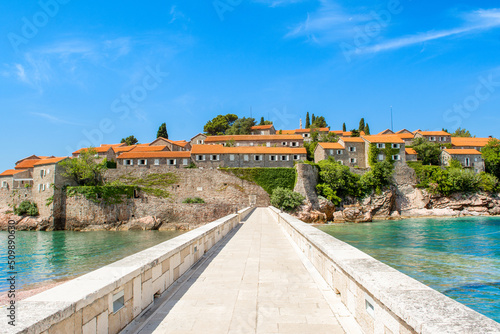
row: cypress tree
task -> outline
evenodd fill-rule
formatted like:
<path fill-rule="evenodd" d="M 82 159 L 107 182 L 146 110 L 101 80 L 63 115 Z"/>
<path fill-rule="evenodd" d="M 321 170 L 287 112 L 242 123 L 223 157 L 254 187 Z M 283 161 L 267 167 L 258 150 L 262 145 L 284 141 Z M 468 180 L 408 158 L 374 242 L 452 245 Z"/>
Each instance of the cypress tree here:
<path fill-rule="evenodd" d="M 264 117 L 261 117 L 261 119 L 259 125 L 265 125 L 265 122 Z"/>
<path fill-rule="evenodd" d="M 162 123 L 159 128 L 157 134 L 157 138 L 164 137 L 162 138 L 168 139 L 168 135 L 166 125 L 166 123 Z"/>
<path fill-rule="evenodd" d="M 364 129 L 365 135 L 370 135 L 370 129 L 368 124 L 367 122 Z"/>
<path fill-rule="evenodd" d="M 343 123 L 342 131 L 344 132 L 348 131 L 346 129 L 346 125 L 347 124 Z"/>
<path fill-rule="evenodd" d="M 364 118 L 361 118 L 360 123 L 359 121 L 359 126 L 358 130 L 360 131 L 364 131 L 365 127 L 365 122 Z"/>
<path fill-rule="evenodd" d="M 305 124 L 305 128 L 309 128 L 311 123 L 310 124 L 310 119 L 309 112 L 307 112 L 306 115 Z"/>

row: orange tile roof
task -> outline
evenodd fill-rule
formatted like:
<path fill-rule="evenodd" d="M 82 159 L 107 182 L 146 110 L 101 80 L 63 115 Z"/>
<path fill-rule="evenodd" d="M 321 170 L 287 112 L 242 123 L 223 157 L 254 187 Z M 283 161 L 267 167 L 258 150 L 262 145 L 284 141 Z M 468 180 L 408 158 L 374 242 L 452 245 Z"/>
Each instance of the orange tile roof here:
<path fill-rule="evenodd" d="M 209 136 L 205 139 L 205 143 L 222 142 L 226 142 L 231 140 L 238 141 L 258 141 L 275 140 L 279 141 L 284 140 L 303 140 L 303 137 L 299 135 L 222 135 L 220 136 Z"/>
<path fill-rule="evenodd" d="M 340 130 L 332 130 L 329 132 L 334 133 L 338 135 L 340 134 L 340 135 L 344 133 L 344 131 Z"/>
<path fill-rule="evenodd" d="M 150 146 L 155 142 L 159 140 L 163 140 L 174 145 L 180 146 L 182 147 L 184 146 L 179 143 L 181 142 L 185 142 L 183 141 L 172 141 L 172 140 L 161 137 L 158 137 L 158 138 L 154 140 L 154 141 L 149 144 Z"/>
<path fill-rule="evenodd" d="M 391 143 L 404 144 L 404 142 L 399 136 L 399 135 L 392 134 L 388 134 L 386 135 L 377 135 L 363 136 L 364 139 L 371 143 Z"/>
<path fill-rule="evenodd" d="M 97 147 L 93 147 L 92 149 L 93 149 L 98 153 L 105 153 L 109 151 L 109 150 L 113 148 L 112 146 L 101 146 Z M 75 155 L 87 150 L 88 148 L 82 148 L 78 150 L 72 153 Z"/>
<path fill-rule="evenodd" d="M 280 130 L 281 132 L 281 134 L 279 134 L 279 130 L 277 134 L 280 135 L 291 135 L 295 134 L 295 130 Z"/>
<path fill-rule="evenodd" d="M 188 144 L 188 142 L 184 140 L 179 140 L 181 141 L 176 141 L 172 142 L 179 146 L 184 147 Z"/>
<path fill-rule="evenodd" d="M 0 176 L 10 176 L 20 173 L 25 171 L 23 170 L 18 170 L 10 169 L 8 170 L 7 170 L 1 173 Z"/>
<path fill-rule="evenodd" d="M 134 151 L 132 152 L 126 152 L 121 154 L 117 159 L 130 159 L 139 158 L 137 159 L 146 158 L 187 158 L 191 157 L 191 152 L 187 151 L 169 151 L 147 152 L 138 152 Z"/>
<path fill-rule="evenodd" d="M 350 137 L 352 135 L 352 131 L 347 131 L 345 132 L 341 131 L 341 136 L 344 137 Z M 361 136 L 364 136 L 365 134 L 364 130 L 363 132 L 362 130 L 360 133 Z"/>
<path fill-rule="evenodd" d="M 311 132 L 312 129 L 308 128 L 306 129 L 298 129 L 294 130 L 296 134 L 297 133 L 306 133 Z M 327 127 L 325 128 L 317 128 L 313 129 L 316 130 L 320 132 L 328 132 L 331 130 Z"/>
<path fill-rule="evenodd" d="M 410 133 L 413 134 L 412 132 L 406 129 L 403 129 L 396 132 L 396 134 Z"/>
<path fill-rule="evenodd" d="M 132 145 L 132 146 L 114 147 L 113 146 L 113 151 L 116 153 L 128 152 L 137 147 L 143 147 L 145 146 Z"/>
<path fill-rule="evenodd" d="M 377 135 L 381 135 L 394 134 L 394 132 L 393 131 L 389 129 L 386 129 L 384 130 L 377 134 Z"/>
<path fill-rule="evenodd" d="M 226 147 L 222 145 L 193 145 L 191 153 L 194 154 L 307 154 L 306 148 L 273 147 L 253 146 Z"/>
<path fill-rule="evenodd" d="M 414 138 L 414 134 L 412 133 L 400 132 L 402 133 L 396 133 L 396 137 L 397 136 L 402 139 L 412 139 Z"/>
<path fill-rule="evenodd" d="M 357 142 L 362 143 L 365 141 L 360 137 L 342 137 L 338 140 L 342 140 L 344 142 Z"/>
<path fill-rule="evenodd" d="M 450 134 L 444 131 L 420 131 L 418 130 L 414 133 L 419 133 L 423 135 L 424 136 L 450 136 Z"/>
<path fill-rule="evenodd" d="M 260 130 L 271 129 L 273 126 L 273 124 L 269 124 L 267 125 L 261 125 L 253 126 L 252 125 L 251 130 Z"/>
<path fill-rule="evenodd" d="M 481 155 L 481 152 L 477 151 L 479 150 L 471 149 L 445 149 L 444 151 L 452 155 Z"/>
<path fill-rule="evenodd" d="M 493 139 L 494 138 L 477 138 L 457 137 L 451 137 L 451 142 L 453 146 L 458 147 L 484 147 L 489 141 Z"/>
<path fill-rule="evenodd" d="M 318 145 L 325 149 L 346 149 L 340 143 L 336 142 L 319 142 Z"/>
<path fill-rule="evenodd" d="M 417 155 L 417 152 L 412 148 L 405 148 L 405 153 L 409 155 Z"/>
<path fill-rule="evenodd" d="M 14 167 L 16 168 L 14 169 L 24 169 L 33 168 L 36 162 L 37 162 L 42 159 L 27 159 L 22 161 Z"/>
<path fill-rule="evenodd" d="M 144 152 L 163 151 L 169 151 L 168 147 L 166 146 L 162 146 L 158 145 L 160 146 L 135 146 L 130 150 L 127 152 Z"/>
<path fill-rule="evenodd" d="M 67 157 L 56 157 L 52 158 L 42 159 L 35 163 L 35 166 L 37 166 L 49 164 L 54 164 L 59 162 L 65 159 L 67 159 Z"/>
<path fill-rule="evenodd" d="M 120 143 L 118 144 L 102 144 L 99 146 L 104 147 L 122 147 L 128 145 L 125 143 Z"/>

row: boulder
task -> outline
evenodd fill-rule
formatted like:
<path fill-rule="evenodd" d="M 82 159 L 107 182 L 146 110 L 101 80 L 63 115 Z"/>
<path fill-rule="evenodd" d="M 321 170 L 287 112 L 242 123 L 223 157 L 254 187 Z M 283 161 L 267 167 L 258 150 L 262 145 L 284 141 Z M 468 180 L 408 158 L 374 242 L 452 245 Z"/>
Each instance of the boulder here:
<path fill-rule="evenodd" d="M 319 212 L 324 213 L 326 216 L 326 221 L 333 221 L 334 219 L 335 205 L 330 201 L 323 197 L 318 197 L 319 203 Z"/>
<path fill-rule="evenodd" d="M 117 230 L 121 231 L 134 230 L 158 230 L 161 225 L 162 225 L 161 221 L 152 216 L 147 216 L 140 218 L 131 220 L 117 227 Z"/>
<path fill-rule="evenodd" d="M 349 222 L 359 223 L 364 222 L 368 222 L 372 221 L 372 215 L 370 210 L 366 210 L 366 208 L 364 207 L 348 207 L 342 211 L 342 213 L 344 221 Z"/>

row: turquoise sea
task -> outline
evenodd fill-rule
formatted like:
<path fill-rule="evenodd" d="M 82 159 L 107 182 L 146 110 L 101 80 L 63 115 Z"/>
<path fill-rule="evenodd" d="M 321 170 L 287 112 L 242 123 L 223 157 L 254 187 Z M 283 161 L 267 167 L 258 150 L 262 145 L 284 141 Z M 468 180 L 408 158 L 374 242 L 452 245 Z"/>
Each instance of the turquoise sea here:
<path fill-rule="evenodd" d="M 177 236 L 183 233 L 182 231 L 134 231 L 112 232 L 103 231 L 89 232 L 58 231 L 48 232 L 17 231 L 16 236 L 16 269 L 18 273 L 17 290 L 32 288 L 48 283 L 66 279 L 86 273 Z M 7 291 L 9 286 L 7 280 L 8 276 L 7 257 L 7 232 L 0 232 L 0 293 Z"/>
<path fill-rule="evenodd" d="M 380 261 L 398 270 L 489 317 L 500 322 L 500 218 L 496 217 L 473 218 L 415 219 L 396 221 L 382 221 L 364 224 L 339 224 L 317 227 L 323 231 L 359 249 Z"/>

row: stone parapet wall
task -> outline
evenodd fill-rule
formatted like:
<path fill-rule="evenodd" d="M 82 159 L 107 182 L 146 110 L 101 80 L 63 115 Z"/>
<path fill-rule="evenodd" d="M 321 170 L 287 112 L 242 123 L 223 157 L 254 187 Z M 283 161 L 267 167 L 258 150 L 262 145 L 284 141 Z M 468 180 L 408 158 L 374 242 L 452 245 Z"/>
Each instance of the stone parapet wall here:
<path fill-rule="evenodd" d="M 161 294 L 198 261 L 205 252 L 210 249 L 251 213 L 250 207 L 194 230 L 72 280 L 17 303 L 16 311 L 19 316 L 15 327 L 3 328 L 3 333 L 41 333 L 45 334 L 60 333 L 105 333 L 114 334 L 119 332 L 135 318 L 147 310 L 152 304 L 156 294 Z M 8 311 L 5 307 L 1 313 L 5 320 Z"/>
<path fill-rule="evenodd" d="M 342 301 L 354 316 L 366 334 L 376 333 L 500 333 L 500 324 L 453 300 L 375 259 L 355 248 L 275 208 L 271 207 L 271 211 L 278 219 L 279 223 L 319 272 L 335 293 L 339 294 Z"/>

